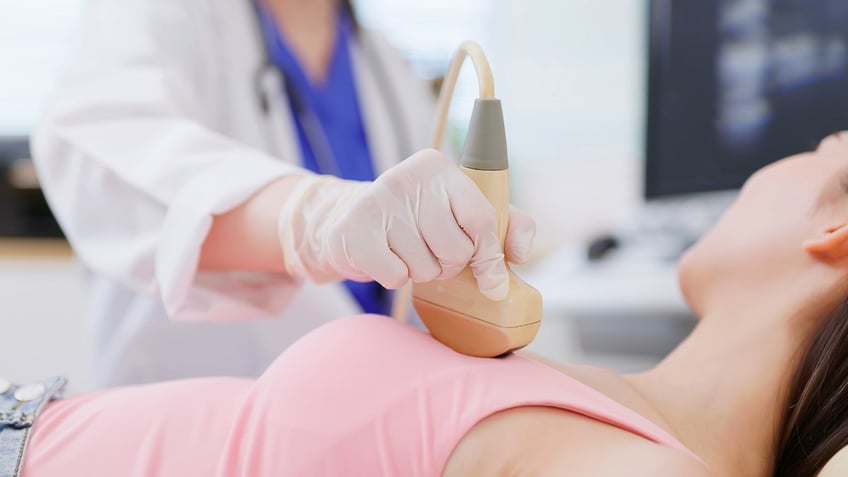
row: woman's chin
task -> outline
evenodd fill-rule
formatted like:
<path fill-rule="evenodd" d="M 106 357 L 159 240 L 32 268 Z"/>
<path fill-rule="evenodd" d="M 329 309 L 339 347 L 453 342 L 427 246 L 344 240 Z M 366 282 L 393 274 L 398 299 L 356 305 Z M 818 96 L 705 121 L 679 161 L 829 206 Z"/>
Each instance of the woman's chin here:
<path fill-rule="evenodd" d="M 695 315 L 699 317 L 701 316 L 697 291 L 700 288 L 696 285 L 698 281 L 697 276 L 697 259 L 691 248 L 683 254 L 678 262 L 677 267 L 678 286 L 685 302 Z"/>

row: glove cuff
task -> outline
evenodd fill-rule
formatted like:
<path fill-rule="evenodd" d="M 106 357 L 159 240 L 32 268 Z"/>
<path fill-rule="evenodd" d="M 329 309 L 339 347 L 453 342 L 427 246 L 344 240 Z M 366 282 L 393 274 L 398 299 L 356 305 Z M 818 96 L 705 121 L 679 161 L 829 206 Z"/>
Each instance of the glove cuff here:
<path fill-rule="evenodd" d="M 320 284 L 344 279 L 326 259 L 326 239 L 328 226 L 332 224 L 346 197 L 349 197 L 351 188 L 362 184 L 325 175 L 317 175 L 303 178 L 291 192 L 279 215 L 277 227 L 285 268 L 288 274 L 299 279 L 306 279 Z"/>

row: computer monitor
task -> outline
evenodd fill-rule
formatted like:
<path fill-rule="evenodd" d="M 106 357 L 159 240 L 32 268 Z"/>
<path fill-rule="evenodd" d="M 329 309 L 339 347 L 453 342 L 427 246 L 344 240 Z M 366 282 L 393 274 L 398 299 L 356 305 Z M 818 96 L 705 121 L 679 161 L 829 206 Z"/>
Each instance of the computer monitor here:
<path fill-rule="evenodd" d="M 648 200 L 707 192 L 738 189 L 754 171 L 775 160 L 812 149 L 828 134 L 848 129 L 848 0 L 650 0 L 648 91 L 644 195 Z"/>

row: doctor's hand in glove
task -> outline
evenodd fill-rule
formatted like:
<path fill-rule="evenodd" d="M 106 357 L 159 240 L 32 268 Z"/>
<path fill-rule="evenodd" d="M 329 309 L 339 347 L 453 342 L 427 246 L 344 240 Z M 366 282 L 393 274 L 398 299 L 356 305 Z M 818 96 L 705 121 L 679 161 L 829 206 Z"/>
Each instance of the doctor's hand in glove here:
<path fill-rule="evenodd" d="M 284 269 L 292 276 L 319 282 L 347 279 L 359 281 L 376 281 L 388 289 L 400 288 L 409 281 L 424 282 L 453 277 L 470 264 L 482 294 L 496 300 L 504 299 L 508 293 L 509 279 L 504 259 L 520 264 L 529 258 L 536 226 L 531 218 L 517 209 L 511 207 L 504 251 L 499 245 L 496 211 L 476 185 L 450 158 L 435 150 L 422 150 L 384 173 L 372 182 L 351 181 L 323 175 L 288 176 L 267 187 L 239 210 L 229 213 L 241 216 L 228 218 L 242 223 L 228 224 L 247 233 L 258 224 L 250 218 L 261 218 L 277 204 L 279 251 Z M 227 225 L 227 216 L 217 218 L 204 249 L 200 267 L 215 268 L 226 264 L 216 252 L 216 228 Z M 248 238 L 254 245 L 269 246 L 269 234 L 266 229 L 259 237 Z"/>

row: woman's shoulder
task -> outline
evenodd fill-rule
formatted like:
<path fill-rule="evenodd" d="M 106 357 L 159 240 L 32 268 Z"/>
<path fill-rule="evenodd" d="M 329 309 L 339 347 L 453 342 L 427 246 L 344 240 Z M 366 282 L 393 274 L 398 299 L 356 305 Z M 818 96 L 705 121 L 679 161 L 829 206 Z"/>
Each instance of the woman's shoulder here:
<path fill-rule="evenodd" d="M 485 475 L 500 476 L 512 475 L 547 476 L 561 475 L 595 477 L 627 475 L 637 477 L 676 477 L 682 475 L 697 477 L 711 477 L 708 469 L 700 462 L 678 450 L 658 444 L 620 428 L 576 414 L 556 409 L 539 407 L 526 407 L 501 412 L 483 421 L 473 428 L 454 451 L 445 470 L 444 476 Z"/>
<path fill-rule="evenodd" d="M 597 391 L 611 400 L 629 409 L 653 423 L 667 433 L 671 434 L 670 427 L 656 407 L 634 388 L 633 384 L 621 375 L 608 369 L 586 365 L 570 365 L 552 361 L 542 356 L 523 351 L 518 353 L 541 363 Z"/>

